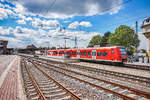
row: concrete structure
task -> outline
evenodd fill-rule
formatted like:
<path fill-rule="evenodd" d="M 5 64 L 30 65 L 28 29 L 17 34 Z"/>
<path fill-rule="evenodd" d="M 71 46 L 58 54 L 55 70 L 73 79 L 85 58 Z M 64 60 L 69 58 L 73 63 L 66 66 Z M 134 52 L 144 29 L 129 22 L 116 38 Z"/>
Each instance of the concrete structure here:
<path fill-rule="evenodd" d="M 2 40 L 0 40 L 0 54 L 6 54 L 7 52 L 7 47 L 8 41 Z"/>
<path fill-rule="evenodd" d="M 142 32 L 145 36 L 147 39 L 147 54 L 150 58 L 150 17 L 148 18 L 145 20 L 144 19 L 141 29 L 142 27 Z"/>

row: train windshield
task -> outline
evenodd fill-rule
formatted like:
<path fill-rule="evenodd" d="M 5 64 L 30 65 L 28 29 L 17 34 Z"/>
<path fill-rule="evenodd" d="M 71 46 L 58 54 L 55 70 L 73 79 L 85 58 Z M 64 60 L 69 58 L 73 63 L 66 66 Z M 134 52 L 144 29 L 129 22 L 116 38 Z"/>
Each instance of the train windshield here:
<path fill-rule="evenodd" d="M 125 47 L 119 47 L 121 54 L 122 58 L 123 57 L 127 56 L 126 49 Z"/>

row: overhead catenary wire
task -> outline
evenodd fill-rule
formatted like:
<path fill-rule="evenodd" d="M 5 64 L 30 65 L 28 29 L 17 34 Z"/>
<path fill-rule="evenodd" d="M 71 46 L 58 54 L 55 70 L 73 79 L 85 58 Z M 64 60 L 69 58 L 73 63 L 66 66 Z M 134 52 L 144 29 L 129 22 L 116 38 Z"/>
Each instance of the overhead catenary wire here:
<path fill-rule="evenodd" d="M 51 8 L 55 5 L 56 1 L 57 0 L 54 0 L 50 5 L 47 10 L 46 12 L 48 13 Z M 52 0 L 48 0 L 50 1 Z"/>
<path fill-rule="evenodd" d="M 124 25 L 124 23 L 127 24 L 127 23 L 131 23 L 131 21 L 135 21 L 134 22 L 139 20 L 142 19 L 149 17 L 150 15 L 143 16 L 142 14 L 142 16 L 138 16 L 133 18 L 127 17 L 129 18 L 123 18 L 127 20 L 123 20 L 119 22 L 112 24 L 105 24 L 104 26 L 100 26 L 98 27 L 103 28 L 106 27 L 104 28 L 108 27 L 112 27 L 120 24 Z M 91 28 L 94 29 L 95 29 L 95 28 Z M 96 29 L 97 29 L 98 28 L 96 28 Z"/>
<path fill-rule="evenodd" d="M 122 3 L 120 3 L 115 6 L 113 6 L 109 8 L 103 10 L 99 13 L 104 13 L 108 11 L 112 11 L 111 10 L 120 6 L 128 3 L 132 1 L 133 0 L 128 0 Z M 80 22 L 86 19 L 93 17 L 93 16 L 87 16 L 88 17 L 83 18 L 78 22 Z M 93 15 L 96 16 L 96 15 L 100 15 L 98 14 Z"/>

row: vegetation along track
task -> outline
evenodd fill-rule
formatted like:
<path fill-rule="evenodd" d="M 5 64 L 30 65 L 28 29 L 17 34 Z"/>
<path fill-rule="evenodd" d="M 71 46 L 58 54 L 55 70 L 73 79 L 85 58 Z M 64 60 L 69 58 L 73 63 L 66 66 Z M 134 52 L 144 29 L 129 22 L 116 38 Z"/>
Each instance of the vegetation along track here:
<path fill-rule="evenodd" d="M 24 80 L 24 84 L 27 97 L 28 100 L 49 100 L 47 99 L 52 100 L 81 100 L 80 98 L 73 93 L 71 92 L 60 84 L 58 82 L 48 75 L 46 73 L 42 72 L 36 68 L 30 63 L 25 60 L 24 59 L 21 63 L 23 80 Z"/>
<path fill-rule="evenodd" d="M 150 92 L 147 92 L 139 90 L 125 86 L 118 84 L 103 80 L 96 78 L 95 77 L 83 74 L 73 71 L 68 70 L 63 68 L 57 67 L 59 66 L 49 65 L 51 67 L 46 67 L 47 66 L 46 62 L 45 65 L 40 62 L 36 62 L 36 65 L 35 62 L 31 62 L 36 66 L 42 66 L 42 69 L 44 69 L 44 71 L 54 71 L 56 74 L 56 72 L 62 75 L 60 76 L 64 76 L 63 75 L 79 81 L 89 85 L 95 87 L 111 94 L 112 94 L 112 98 L 114 94 L 115 95 L 121 98 L 131 100 L 139 99 L 141 100 L 143 98 L 148 98 L 149 100 L 150 96 Z M 43 67 L 44 65 L 45 67 Z"/>

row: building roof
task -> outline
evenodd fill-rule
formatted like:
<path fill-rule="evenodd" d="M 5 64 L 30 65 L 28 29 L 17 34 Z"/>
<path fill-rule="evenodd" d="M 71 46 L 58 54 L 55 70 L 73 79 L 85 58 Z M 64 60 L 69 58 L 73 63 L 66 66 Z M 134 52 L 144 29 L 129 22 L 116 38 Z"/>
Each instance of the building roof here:
<path fill-rule="evenodd" d="M 142 24 L 141 28 L 145 27 L 150 25 L 150 16 L 149 18 L 145 19 Z"/>

